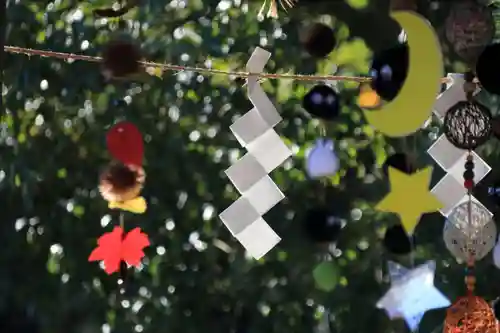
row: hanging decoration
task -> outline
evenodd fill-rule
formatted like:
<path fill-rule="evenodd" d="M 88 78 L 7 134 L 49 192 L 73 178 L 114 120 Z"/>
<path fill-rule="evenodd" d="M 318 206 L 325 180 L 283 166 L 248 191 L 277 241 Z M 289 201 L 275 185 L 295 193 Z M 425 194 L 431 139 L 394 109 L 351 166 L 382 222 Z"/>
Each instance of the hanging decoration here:
<path fill-rule="evenodd" d="M 446 333 L 467 333 L 471 332 L 494 333 L 498 333 L 498 324 L 492 309 L 486 301 L 480 297 L 474 295 L 475 284 L 476 280 L 474 274 L 474 256 L 470 256 L 467 263 L 466 277 L 465 281 L 467 289 L 467 296 L 459 297 L 447 311 L 443 332 Z"/>
<path fill-rule="evenodd" d="M 457 148 L 467 150 L 473 150 L 484 143 L 489 139 L 492 132 L 491 118 L 491 114 L 488 108 L 475 101 L 460 101 L 451 108 L 446 113 L 443 126 L 444 133 L 448 141 Z"/>
<path fill-rule="evenodd" d="M 102 196 L 108 203 L 108 207 L 111 209 L 119 209 L 139 214 L 146 212 L 146 203 L 144 198 L 139 196 L 145 181 L 145 173 L 142 167 L 133 165 L 125 165 L 120 162 L 113 161 L 104 171 L 101 175 L 100 179 L 99 190 Z"/>
<path fill-rule="evenodd" d="M 325 58 L 333 51 L 337 44 L 337 40 L 335 36 L 335 33 L 331 27 L 322 23 L 314 23 L 304 31 L 306 32 L 301 36 L 301 40 L 304 48 L 312 57 L 319 58 Z"/>
<path fill-rule="evenodd" d="M 360 108 L 369 109 L 375 109 L 381 106 L 382 101 L 380 97 L 375 90 L 374 90 L 367 84 L 360 84 L 359 89 L 359 94 L 357 99 L 357 103 Z"/>
<path fill-rule="evenodd" d="M 399 152 L 390 155 L 386 160 L 383 165 L 382 169 L 386 177 L 390 176 L 389 175 L 389 168 L 391 167 L 396 169 L 404 173 L 409 175 L 415 173 L 417 170 L 411 157 L 404 153 Z"/>
<path fill-rule="evenodd" d="M 500 235 L 498 239 L 498 240 L 495 246 L 494 245 L 493 254 L 493 261 L 494 265 L 498 268 L 500 268 Z"/>
<path fill-rule="evenodd" d="M 142 167 L 143 151 L 143 145 L 142 136 L 137 128 L 129 122 L 120 122 L 111 128 L 107 134 L 106 140 L 109 152 L 115 158 L 103 172 L 100 177 L 99 190 L 102 196 L 108 203 L 109 208 L 140 214 L 144 213 L 147 207 L 145 199 L 139 195 L 144 185 L 146 175 Z M 104 269 L 109 275 L 120 270 L 120 263 L 124 262 L 132 266 L 138 266 L 144 255 L 143 249 L 150 245 L 147 235 L 141 232 L 141 228 L 136 228 L 126 234 L 124 227 L 124 215 L 120 212 L 120 226 L 114 227 L 113 231 L 102 235 L 98 240 L 98 246 L 89 256 L 88 261 L 103 261 Z"/>
<path fill-rule="evenodd" d="M 109 130 L 106 137 L 107 147 L 111 155 L 115 158 L 101 174 L 99 188 L 101 194 L 106 201 L 108 201 L 110 209 L 119 209 L 139 214 L 145 213 L 147 206 L 145 199 L 139 195 L 145 183 L 146 174 L 142 166 L 144 152 L 142 135 L 135 125 L 129 122 L 124 121 L 116 124 Z"/>
<path fill-rule="evenodd" d="M 447 76 L 449 80 L 445 91 L 439 95 L 434 106 L 434 114 L 442 121 L 447 120 L 448 135 L 444 134 L 439 137 L 427 151 L 432 158 L 447 174 L 430 190 L 444 206 L 440 211 L 444 216 L 448 216 L 456 205 L 467 201 L 468 196 L 463 184 L 466 161 L 469 155 L 474 162 L 473 183 L 477 184 L 491 171 L 491 167 L 474 152 L 469 152 L 456 146 L 465 147 L 476 147 L 484 142 L 490 131 L 491 125 L 486 124 L 488 116 L 481 113 L 481 121 L 470 118 L 464 118 L 459 122 L 461 115 L 468 117 L 459 103 L 468 100 L 472 102 L 473 97 L 481 90 L 472 81 L 470 75 L 464 75 L 452 73 Z M 451 116 L 445 117 L 450 110 L 455 110 Z M 466 126 L 459 127 L 461 123 Z M 447 137 L 455 142 L 450 142 Z M 477 201 L 473 196 L 472 201 Z M 476 123 L 479 128 L 475 127 Z"/>
<path fill-rule="evenodd" d="M 408 56 L 408 70 L 405 81 L 401 87 L 397 96 L 389 102 L 384 104 L 376 111 L 363 110 L 367 122 L 383 134 L 390 137 L 400 137 L 409 135 L 419 130 L 431 114 L 436 97 L 440 90 L 440 85 L 441 74 L 444 66 L 439 41 L 434 30 L 427 20 L 414 12 L 393 12 L 391 17 L 397 21 L 407 34 Z"/>
<path fill-rule="evenodd" d="M 462 262 L 467 262 L 468 258 L 473 254 L 477 261 L 482 259 L 492 250 L 495 245 L 496 229 L 496 225 L 491 219 L 482 227 L 469 230 L 464 230 L 457 226 L 450 217 L 445 223 L 443 234 L 444 241 L 447 248 L 456 259 Z"/>
<path fill-rule="evenodd" d="M 371 87 L 384 101 L 392 101 L 399 93 L 407 77 L 409 65 L 409 56 L 408 45 L 404 43 L 390 49 L 385 50 L 375 55 L 372 61 L 370 72 L 370 77 L 372 77 Z"/>
<path fill-rule="evenodd" d="M 112 79 L 121 79 L 128 78 L 139 73 L 142 67 L 140 61 L 142 57 L 140 49 L 132 42 L 128 41 L 121 37 L 120 39 L 112 40 L 106 47 L 103 54 L 102 63 L 102 73 L 105 78 L 109 80 Z"/>
<path fill-rule="evenodd" d="M 482 87 L 488 92 L 495 95 L 500 95 L 500 85 L 497 78 L 500 73 L 500 66 L 498 63 L 498 58 L 500 55 L 500 43 L 496 43 L 487 46 L 481 54 L 478 59 L 476 65 L 476 76 Z"/>
<path fill-rule="evenodd" d="M 498 140 L 500 140 L 500 115 L 496 115 L 498 116 L 493 117 L 492 122 L 492 135 Z"/>
<path fill-rule="evenodd" d="M 500 321 L 500 303 L 498 298 L 493 302 L 492 306 L 495 317 L 498 320 L 496 321 Z"/>
<path fill-rule="evenodd" d="M 125 235 L 125 233 L 122 227 L 114 227 L 113 231 L 102 235 L 98 240 L 98 247 L 92 251 L 88 259 L 90 262 L 95 261 L 102 261 L 104 265 L 104 269 L 107 274 L 111 274 L 120 270 L 120 264 L 122 261 L 131 266 L 138 267 L 144 255 L 143 249 L 150 245 L 147 235 L 141 232 L 139 227 L 134 229 Z"/>
<path fill-rule="evenodd" d="M 408 175 L 390 166 L 389 171 L 389 177 L 391 189 L 389 193 L 380 203 L 376 205 L 375 209 L 385 212 L 392 212 L 398 214 L 401 220 L 401 223 L 408 235 L 412 235 L 416 226 L 418 223 L 422 214 L 436 211 L 443 206 L 428 190 L 429 185 L 432 173 L 432 168 L 428 167 L 419 171 L 412 175 Z"/>
<path fill-rule="evenodd" d="M 138 166 L 143 165 L 144 147 L 142 135 L 138 129 L 132 122 L 122 121 L 113 126 L 107 133 L 106 138 L 107 149 L 113 158 L 123 163 Z"/>
<path fill-rule="evenodd" d="M 340 101 L 339 96 L 331 86 L 324 84 L 320 84 L 313 87 L 305 96 L 303 100 L 303 108 L 313 117 L 325 120 L 332 120 L 338 117 L 340 113 Z"/>
<path fill-rule="evenodd" d="M 331 209 L 324 207 L 313 207 L 315 208 L 308 209 L 303 220 L 303 224 L 305 233 L 311 241 L 317 244 L 328 244 L 336 242 L 340 235 L 342 227 L 342 220 L 334 214 Z"/>
<path fill-rule="evenodd" d="M 306 171 L 309 177 L 314 179 L 323 177 L 334 176 L 339 169 L 339 160 L 336 154 L 335 155 L 333 140 L 325 139 L 318 139 L 313 147 L 308 154 L 306 158 Z"/>
<path fill-rule="evenodd" d="M 413 269 L 409 270 L 396 263 L 389 262 L 389 271 L 391 278 L 391 287 L 383 297 L 377 302 L 377 307 L 385 310 L 391 319 L 400 318 L 404 318 L 411 330 L 415 330 L 426 311 L 437 309 L 449 306 L 450 302 L 434 285 L 434 279 L 436 266 L 434 261 L 428 261 L 428 262 Z"/>
<path fill-rule="evenodd" d="M 247 86 L 249 98 L 255 107 L 235 121 L 230 127 L 238 142 L 249 151 L 225 171 L 229 179 L 242 195 L 239 199 L 221 213 L 219 217 L 229 230 L 255 259 L 259 259 L 274 247 L 281 239 L 261 217 L 284 198 L 283 194 L 267 174 L 282 164 L 282 163 L 293 154 L 273 129 L 282 119 L 278 112 L 261 87 L 257 75 L 247 78 Z M 260 73 L 272 54 L 258 47 L 257 47 L 247 63 L 247 70 L 252 73 Z"/>
<path fill-rule="evenodd" d="M 445 242 L 448 237 L 447 246 L 456 257 L 465 261 L 467 265 L 465 282 L 467 289 L 467 295 L 459 298 L 447 311 L 443 333 L 467 333 L 471 332 L 492 333 L 498 333 L 498 323 L 490 306 L 483 298 L 474 295 L 476 279 L 474 275 L 475 262 L 481 259 L 493 248 L 496 234 L 496 228 L 487 210 L 474 203 L 472 199 L 472 190 L 474 186 L 474 158 L 469 149 L 464 175 L 464 186 L 467 192 L 467 202 L 457 207 L 449 216 L 445 230 L 450 235 L 455 234 L 455 237 L 445 235 Z M 467 99 L 471 99 L 472 94 L 470 91 Z"/>
<path fill-rule="evenodd" d="M 380 109 L 375 112 L 363 110 L 367 121 L 381 133 L 391 137 L 401 137 L 409 135 L 420 129 L 430 116 L 435 99 L 440 90 L 440 81 L 443 64 L 439 41 L 432 26 L 426 20 L 415 12 L 392 12 L 391 17 L 398 22 L 407 35 L 407 42 L 397 58 L 404 61 L 404 48 L 406 47 L 408 67 L 406 77 L 401 87 L 397 89 L 397 96 L 389 102 L 382 105 Z M 407 175 L 397 169 L 390 167 L 388 172 L 392 191 L 375 207 L 380 211 L 398 213 L 401 223 L 408 235 L 412 235 L 423 213 L 432 212 L 441 208 L 442 204 L 428 191 L 432 168 L 427 168 L 412 175 Z M 381 77 L 383 69 L 391 75 L 395 75 L 396 65 L 390 65 L 388 60 L 383 60 L 377 67 L 377 75 Z M 404 68 L 398 70 L 402 77 L 404 72 Z M 376 91 L 380 95 L 382 91 Z"/>
<path fill-rule="evenodd" d="M 383 244 L 385 248 L 389 253 L 397 255 L 406 255 L 412 252 L 415 245 L 415 239 L 414 235 L 408 236 L 406 232 L 402 226 L 398 224 L 390 227 L 386 230 L 383 241 Z"/>
<path fill-rule="evenodd" d="M 493 39 L 495 31 L 495 23 L 491 9 L 477 1 L 469 0 L 461 0 L 453 4 L 445 23 L 445 31 L 446 37 L 453 49 L 462 59 L 470 64 L 474 63 L 483 50 Z"/>

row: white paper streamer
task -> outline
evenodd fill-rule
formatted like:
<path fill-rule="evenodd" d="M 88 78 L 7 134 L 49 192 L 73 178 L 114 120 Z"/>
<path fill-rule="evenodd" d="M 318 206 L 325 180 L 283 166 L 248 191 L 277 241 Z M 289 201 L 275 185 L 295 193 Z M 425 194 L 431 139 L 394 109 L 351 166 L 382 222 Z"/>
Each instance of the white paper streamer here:
<path fill-rule="evenodd" d="M 434 186 L 431 191 L 444 206 L 440 211 L 443 216 L 447 217 L 457 205 L 469 199 L 463 184 L 463 177 L 464 167 L 467 155 L 467 150 L 458 149 L 449 142 L 443 133 L 427 151 L 436 163 L 448 173 Z M 447 84 L 447 89 L 437 97 L 434 107 L 434 114 L 442 121 L 450 108 L 460 101 L 466 100 L 466 95 L 463 89 L 463 84 L 465 83 L 464 74 L 448 73 L 447 78 L 451 80 Z M 475 153 L 473 152 L 475 184 L 479 183 L 491 170 L 490 166 Z M 475 93 L 476 94 L 481 90 L 478 88 Z M 474 197 L 473 200 L 477 201 Z"/>
<path fill-rule="evenodd" d="M 273 104 L 260 86 L 257 75 L 247 78 L 248 97 L 255 107 L 235 121 L 230 127 L 238 142 L 249 152 L 224 172 L 242 196 L 218 216 L 233 235 L 255 259 L 259 259 L 279 243 L 281 239 L 261 217 L 285 197 L 268 175 L 273 170 L 282 164 L 292 153 L 272 128 L 282 120 Z M 263 49 L 257 47 L 247 63 L 246 68 L 248 72 L 256 74 L 262 72 L 271 54 Z"/>

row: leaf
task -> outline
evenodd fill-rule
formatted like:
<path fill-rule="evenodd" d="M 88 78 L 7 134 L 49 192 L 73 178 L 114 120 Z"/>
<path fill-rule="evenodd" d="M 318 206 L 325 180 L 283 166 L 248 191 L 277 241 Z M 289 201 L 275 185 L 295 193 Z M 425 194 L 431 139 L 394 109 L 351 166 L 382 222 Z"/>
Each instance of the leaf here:
<path fill-rule="evenodd" d="M 144 255 L 143 249 L 150 245 L 149 239 L 145 233 L 142 233 L 140 228 L 135 228 L 128 233 L 123 241 L 122 246 L 122 259 L 130 265 L 135 266 L 139 265 L 140 261 Z"/>
<path fill-rule="evenodd" d="M 343 43 L 332 53 L 330 57 L 333 63 L 334 63 L 338 66 L 347 65 L 351 66 L 354 70 L 361 73 L 368 72 L 369 66 L 367 59 L 371 56 L 371 52 L 362 39 L 356 38 L 351 41 Z"/>
<path fill-rule="evenodd" d="M 119 209 L 133 213 L 138 214 L 142 214 L 146 211 L 147 207 L 147 203 L 143 197 L 139 197 L 123 202 L 109 202 L 108 208 L 113 209 Z"/>
<path fill-rule="evenodd" d="M 150 244 L 147 235 L 141 232 L 140 228 L 136 228 L 129 232 L 122 241 L 123 229 L 120 227 L 115 227 L 112 232 L 107 233 L 101 236 L 98 240 L 98 246 L 93 250 L 88 259 L 88 261 L 103 261 L 104 263 L 106 273 L 111 274 L 118 271 L 122 260 L 133 266 L 137 266 L 144 255 L 143 249 Z"/>
<path fill-rule="evenodd" d="M 362 9 L 367 7 L 368 5 L 368 0 L 346 0 L 347 4 L 351 6 L 352 8 L 357 9 Z"/>
<path fill-rule="evenodd" d="M 316 266 L 316 267 L 313 271 L 313 275 L 317 288 L 327 292 L 331 291 L 335 288 L 339 281 L 339 276 L 337 267 L 333 263 L 329 262 L 323 262 Z"/>

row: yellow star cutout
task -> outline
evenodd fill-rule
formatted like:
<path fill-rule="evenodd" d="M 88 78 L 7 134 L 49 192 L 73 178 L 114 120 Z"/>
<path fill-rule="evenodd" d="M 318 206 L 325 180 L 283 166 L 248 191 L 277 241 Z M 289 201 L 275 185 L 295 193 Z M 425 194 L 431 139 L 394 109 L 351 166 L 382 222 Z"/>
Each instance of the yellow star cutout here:
<path fill-rule="evenodd" d="M 432 167 L 428 167 L 414 174 L 410 175 L 404 173 L 394 168 L 389 167 L 389 177 L 391 189 L 390 193 L 376 206 L 376 209 L 385 212 L 392 212 L 398 214 L 400 218 L 402 226 L 409 235 L 413 234 L 415 228 L 419 221 L 422 214 L 436 211 L 444 206 L 437 199 L 428 189 L 430 182 L 432 171 Z"/>

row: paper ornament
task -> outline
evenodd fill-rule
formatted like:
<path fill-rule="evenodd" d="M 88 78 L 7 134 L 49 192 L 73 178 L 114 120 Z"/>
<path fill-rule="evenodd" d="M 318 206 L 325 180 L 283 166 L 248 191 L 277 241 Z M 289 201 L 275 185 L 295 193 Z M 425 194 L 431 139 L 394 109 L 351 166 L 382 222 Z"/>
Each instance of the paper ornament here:
<path fill-rule="evenodd" d="M 130 122 L 124 121 L 116 124 L 108 131 L 106 138 L 107 147 L 113 158 L 127 165 L 129 164 L 139 166 L 143 164 L 144 147 L 142 135 L 136 126 Z"/>
<path fill-rule="evenodd" d="M 104 265 L 104 269 L 107 274 L 111 274 L 118 271 L 120 267 L 120 263 L 123 261 L 132 266 L 139 266 L 141 260 L 144 256 L 143 249 L 150 245 L 147 235 L 141 232 L 140 228 L 135 228 L 123 237 L 124 230 L 120 227 L 115 227 L 112 232 L 107 233 L 101 236 L 98 240 L 98 247 L 92 251 L 88 259 L 89 262 L 96 261 L 103 261 Z"/>
<path fill-rule="evenodd" d="M 114 161 L 101 173 L 99 185 L 99 191 L 103 198 L 107 201 L 109 209 L 119 209 L 138 214 L 145 213 L 147 206 L 145 199 L 139 196 L 145 182 L 146 175 L 144 169 L 139 166 L 130 164 L 126 166 L 120 162 Z"/>
<path fill-rule="evenodd" d="M 324 139 L 318 139 L 313 147 L 309 153 L 306 160 L 306 171 L 310 178 L 317 178 L 335 175 L 339 168 L 339 160 L 337 156 L 334 151 L 334 145 L 332 140 Z"/>
<path fill-rule="evenodd" d="M 394 168 L 389 167 L 389 175 L 391 190 L 389 194 L 376 206 L 376 209 L 386 212 L 392 212 L 398 214 L 405 230 L 409 235 L 413 234 L 414 230 L 420 219 L 422 214 L 437 211 L 443 206 L 428 189 L 432 172 L 431 166 L 411 175 L 408 175 Z"/>
<path fill-rule="evenodd" d="M 421 319 L 426 311 L 446 307 L 452 303 L 438 290 L 434 287 L 435 261 L 428 261 L 427 263 L 410 270 L 394 262 L 389 262 L 389 271 L 391 278 L 391 287 L 388 291 L 377 303 L 377 307 L 385 310 L 391 319 L 404 318 L 411 330 L 416 330 Z"/>

